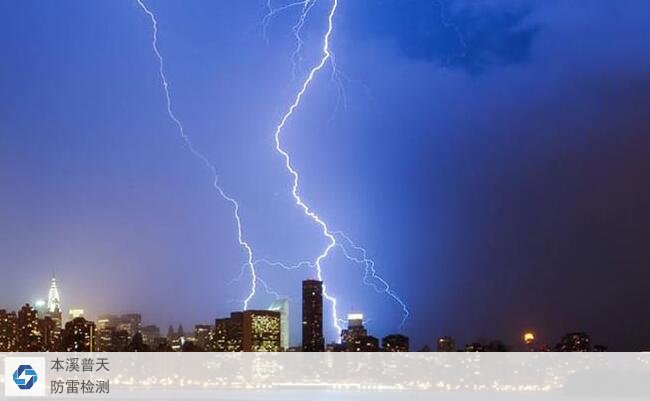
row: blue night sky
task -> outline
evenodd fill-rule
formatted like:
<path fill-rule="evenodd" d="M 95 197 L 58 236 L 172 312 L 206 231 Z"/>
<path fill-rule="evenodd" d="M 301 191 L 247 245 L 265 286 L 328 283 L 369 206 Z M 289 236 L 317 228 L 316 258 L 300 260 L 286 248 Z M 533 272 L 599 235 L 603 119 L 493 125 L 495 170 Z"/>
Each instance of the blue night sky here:
<path fill-rule="evenodd" d="M 416 349 L 442 335 L 453 335 L 460 344 L 484 338 L 516 343 L 522 330 L 534 329 L 541 341 L 553 344 L 567 331 L 586 331 L 612 349 L 650 348 L 650 190 L 646 182 L 650 169 L 650 2 L 598 0 L 340 0 L 331 44 L 340 78 L 334 80 L 330 63 L 317 76 L 284 131 L 283 142 L 301 176 L 301 195 L 333 229 L 342 230 L 368 251 L 379 273 L 408 304 L 411 316 L 400 330 L 401 307 L 363 283 L 364 268 L 345 259 L 337 248 L 323 264 L 324 281 L 339 301 L 339 314 L 364 311 L 371 333 L 378 337 L 401 330 L 410 336 Z M 90 314 L 139 311 L 147 324 L 192 326 L 241 308 L 250 282 L 247 274 L 235 282 L 246 256 L 237 243 L 232 209 L 212 191 L 210 171 L 187 150 L 168 115 L 152 44 L 152 24 L 135 0 L 95 1 L 3 0 L 0 9 L 0 308 L 12 309 L 46 296 L 50 276 L 56 272 L 65 309 L 82 306 Z M 176 112 L 195 144 L 218 168 L 223 189 L 240 201 L 244 232 L 258 257 L 289 263 L 315 259 L 327 243 L 317 226 L 296 207 L 290 194 L 291 179 L 274 147 L 273 131 L 311 67 L 320 59 L 330 0 L 318 0 L 303 30 L 302 62 L 292 76 L 293 28 L 299 17 L 300 6 L 277 13 L 263 30 L 266 1 L 146 1 L 159 23 L 159 40 Z M 309 267 L 290 271 L 259 264 L 259 275 L 277 292 L 290 298 L 293 343 L 299 343 L 300 280 L 316 276 Z M 260 289 L 250 307 L 265 308 L 275 298 Z M 326 337 L 331 341 L 335 333 L 327 321 Z M 272 0 L 276 8 L 290 1 Z"/>

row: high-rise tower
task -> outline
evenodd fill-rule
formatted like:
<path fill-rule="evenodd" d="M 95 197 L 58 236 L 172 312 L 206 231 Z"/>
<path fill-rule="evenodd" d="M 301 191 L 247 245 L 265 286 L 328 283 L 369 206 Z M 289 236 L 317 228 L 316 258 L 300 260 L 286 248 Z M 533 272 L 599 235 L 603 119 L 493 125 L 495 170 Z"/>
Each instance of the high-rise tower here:
<path fill-rule="evenodd" d="M 53 313 L 61 311 L 61 305 L 60 298 L 57 286 L 55 277 L 52 277 L 50 286 L 48 294 L 48 302 L 47 306 L 49 313 Z"/>
<path fill-rule="evenodd" d="M 302 345 L 303 351 L 310 352 L 324 352 L 323 322 L 323 285 L 322 281 L 314 280 L 306 280 L 302 282 Z"/>

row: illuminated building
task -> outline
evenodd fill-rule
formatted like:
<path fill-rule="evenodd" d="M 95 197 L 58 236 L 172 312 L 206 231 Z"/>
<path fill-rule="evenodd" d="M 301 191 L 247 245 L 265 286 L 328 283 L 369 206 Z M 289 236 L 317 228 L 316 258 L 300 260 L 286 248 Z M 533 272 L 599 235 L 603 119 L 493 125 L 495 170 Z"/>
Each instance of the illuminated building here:
<path fill-rule="evenodd" d="M 258 310 L 247 310 L 243 312 L 242 349 L 246 352 L 277 352 L 282 351 L 281 340 L 281 319 L 280 312 L 276 311 Z"/>
<path fill-rule="evenodd" d="M 564 336 L 556 347 L 556 351 L 563 352 L 587 352 L 591 351 L 591 347 L 590 338 L 588 334 L 583 332 L 577 332 L 573 333 L 569 333 Z"/>
<path fill-rule="evenodd" d="M 95 324 L 81 317 L 77 317 L 65 324 L 65 328 L 62 334 L 62 349 L 66 352 L 90 352 L 94 351 Z"/>
<path fill-rule="evenodd" d="M 84 311 L 83 309 L 70 309 L 68 313 L 69 316 L 71 320 L 73 320 L 77 318 L 84 317 L 85 312 Z"/>
<path fill-rule="evenodd" d="M 382 347 L 383 351 L 388 352 L 409 352 L 409 337 L 399 334 L 393 334 L 387 336 L 382 339 Z"/>
<path fill-rule="evenodd" d="M 281 322 L 281 344 L 284 351 L 288 350 L 290 346 L 289 314 L 289 303 L 288 299 L 278 299 L 271 304 L 268 309 L 272 311 L 276 311 L 280 312 Z"/>
<path fill-rule="evenodd" d="M 8 312 L 3 309 L 0 312 L 0 352 L 9 352 L 16 351 L 16 341 L 17 321 L 17 317 L 15 312 Z"/>
<path fill-rule="evenodd" d="M 243 312 L 232 312 L 229 318 L 215 319 L 215 327 L 212 348 L 218 352 L 241 352 L 243 349 L 242 341 L 243 333 Z"/>
<path fill-rule="evenodd" d="M 306 280 L 302 282 L 302 347 L 304 352 L 320 352 L 324 351 L 323 322 L 323 285 L 322 281 L 314 280 Z"/>
<path fill-rule="evenodd" d="M 193 340 L 196 346 L 203 350 L 207 350 L 211 336 L 214 328 L 210 325 L 196 325 L 195 327 Z"/>
<path fill-rule="evenodd" d="M 379 340 L 373 336 L 369 336 L 363 324 L 363 314 L 359 313 L 348 314 L 348 325 L 347 329 L 342 330 L 341 337 L 345 351 L 350 352 L 375 352 L 379 350 Z"/>
<path fill-rule="evenodd" d="M 357 340 L 368 335 L 367 331 L 363 325 L 363 314 L 359 313 L 352 313 L 348 315 L 348 325 L 347 329 L 342 330 L 341 337 L 343 344 L 353 343 Z"/>
<path fill-rule="evenodd" d="M 452 337 L 448 336 L 443 336 L 438 339 L 436 345 L 437 349 L 436 347 L 437 352 L 453 352 L 456 350 L 456 346 L 455 341 Z"/>
<path fill-rule="evenodd" d="M 59 292 L 57 286 L 55 277 L 52 277 L 50 286 L 48 294 L 47 309 L 50 313 L 61 312 L 61 302 Z"/>
<path fill-rule="evenodd" d="M 52 277 L 48 293 L 47 304 L 43 301 L 37 301 L 36 306 L 42 317 L 50 317 L 53 321 L 55 330 L 56 330 L 60 336 L 60 332 L 63 326 L 63 321 L 60 297 L 55 278 Z"/>
<path fill-rule="evenodd" d="M 37 311 L 28 304 L 25 304 L 20 310 L 17 317 L 16 346 L 18 351 L 25 352 L 38 352 L 42 351 L 42 335 L 40 331 L 40 326 Z"/>

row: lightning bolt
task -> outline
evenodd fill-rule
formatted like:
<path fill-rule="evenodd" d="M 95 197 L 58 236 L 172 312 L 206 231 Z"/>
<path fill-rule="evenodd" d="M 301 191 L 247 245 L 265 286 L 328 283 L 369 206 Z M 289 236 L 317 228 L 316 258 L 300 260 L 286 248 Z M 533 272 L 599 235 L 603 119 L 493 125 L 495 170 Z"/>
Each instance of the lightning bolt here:
<path fill-rule="evenodd" d="M 387 294 L 402 307 L 403 315 L 400 327 L 402 327 L 410 314 L 405 303 L 383 278 L 376 273 L 374 261 L 368 257 L 365 249 L 356 245 L 348 236 L 339 231 L 334 232 L 330 230 L 326 222 L 303 201 L 299 192 L 299 173 L 292 165 L 290 155 L 282 146 L 281 137 L 284 127 L 299 106 L 305 94 L 318 73 L 322 70 L 329 61 L 332 69 L 331 80 L 337 84 L 337 88 L 345 108 L 346 102 L 345 94 L 336 64 L 334 55 L 330 48 L 330 40 L 333 30 L 333 21 L 338 5 L 338 0 L 332 0 L 332 4 L 327 17 L 327 29 L 323 38 L 322 56 L 317 64 L 312 67 L 286 112 L 282 117 L 274 132 L 275 144 L 275 149 L 284 159 L 286 168 L 293 179 L 291 193 L 297 206 L 301 208 L 305 214 L 320 227 L 324 236 L 327 240 L 327 245 L 313 264 L 316 269 L 318 279 L 323 282 L 322 263 L 329 255 L 332 249 L 337 246 L 341 248 L 346 259 L 365 266 L 364 284 L 373 286 L 376 291 Z M 297 46 L 292 56 L 292 60 L 295 72 L 296 66 L 296 58 L 299 54 L 303 43 L 299 35 L 309 11 L 313 4 L 306 4 L 310 0 L 306 0 L 303 7 L 298 23 L 292 28 L 297 41 Z M 323 295 L 332 305 L 332 319 L 334 327 L 340 335 L 342 322 L 337 313 L 337 299 L 327 292 L 327 287 L 323 283 Z M 354 257 L 345 245 L 360 253 L 361 257 Z M 336 235 L 344 239 L 344 243 L 337 242 Z M 287 268 L 287 265 L 279 264 L 282 268 Z M 295 2 L 288 6 L 296 6 Z"/>
<path fill-rule="evenodd" d="M 297 206 L 299 206 L 308 217 L 321 227 L 323 235 L 327 238 L 328 244 L 319 256 L 315 259 L 315 264 L 318 280 L 323 281 L 322 268 L 321 263 L 329 254 L 336 244 L 336 239 L 329 229 L 326 223 L 314 212 L 309 207 L 302 199 L 298 191 L 299 185 L 299 173 L 292 165 L 289 153 L 282 147 L 281 140 L 281 134 L 287 122 L 299 105 L 305 93 L 318 72 L 322 69 L 331 57 L 329 42 L 331 34 L 333 30 L 333 20 L 338 4 L 338 0 L 333 0 L 331 8 L 328 15 L 328 27 L 324 37 L 322 52 L 323 54 L 319 63 L 312 68 L 302 85 L 293 102 L 281 119 L 274 132 L 275 144 L 276 151 L 281 154 L 285 161 L 285 167 L 293 178 L 293 183 L 291 192 Z M 332 317 L 334 326 L 339 334 L 341 331 L 337 311 L 337 300 L 327 292 L 327 286 L 323 283 L 323 295 L 332 305 Z"/>
<path fill-rule="evenodd" d="M 153 34 L 152 44 L 152 48 L 159 62 L 159 74 L 166 98 L 166 107 L 168 116 L 176 126 L 181 137 L 184 143 L 191 153 L 209 169 L 213 178 L 212 185 L 222 199 L 226 201 L 232 206 L 233 216 L 236 223 L 237 231 L 237 239 L 239 244 L 245 252 L 247 256 L 247 260 L 246 265 L 251 273 L 251 282 L 249 294 L 243 301 L 244 310 L 247 310 L 249 303 L 255 295 L 258 280 L 257 273 L 255 268 L 252 248 L 248 242 L 244 239 L 241 218 L 239 213 L 240 207 L 239 203 L 232 197 L 226 193 L 219 183 L 219 177 L 216 168 L 203 153 L 198 150 L 185 132 L 184 126 L 173 111 L 172 102 L 172 98 L 170 93 L 169 84 L 164 71 L 164 60 L 158 48 L 158 22 L 153 12 L 149 10 L 142 0 L 136 0 L 139 5 L 142 9 L 149 17 L 151 21 Z"/>
<path fill-rule="evenodd" d="M 344 233 L 340 231 L 335 231 L 333 234 L 342 238 L 351 248 L 359 253 L 361 257 L 353 256 L 351 253 L 341 242 L 337 244 L 340 248 L 347 259 L 363 265 L 365 266 L 364 283 L 375 288 L 378 293 L 385 293 L 401 306 L 403 315 L 400 325 L 401 329 L 410 315 L 409 309 L 406 304 L 394 290 L 392 290 L 388 282 L 379 275 L 376 272 L 374 260 L 368 257 L 366 249 L 357 245 Z M 379 282 L 379 286 L 375 281 Z"/>

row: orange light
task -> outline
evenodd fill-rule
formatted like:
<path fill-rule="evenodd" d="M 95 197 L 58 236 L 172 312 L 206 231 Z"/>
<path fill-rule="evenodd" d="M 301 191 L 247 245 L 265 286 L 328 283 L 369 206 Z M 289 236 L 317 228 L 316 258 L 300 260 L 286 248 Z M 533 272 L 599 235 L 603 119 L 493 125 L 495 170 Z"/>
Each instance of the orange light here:
<path fill-rule="evenodd" d="M 534 333 L 530 332 L 526 332 L 523 336 L 523 339 L 525 343 L 529 344 L 535 341 L 535 337 Z"/>

